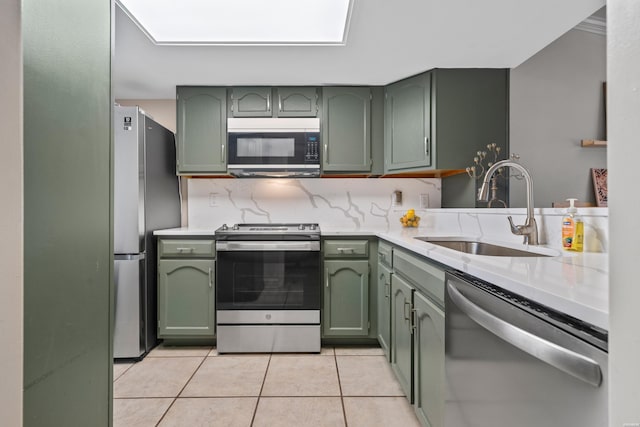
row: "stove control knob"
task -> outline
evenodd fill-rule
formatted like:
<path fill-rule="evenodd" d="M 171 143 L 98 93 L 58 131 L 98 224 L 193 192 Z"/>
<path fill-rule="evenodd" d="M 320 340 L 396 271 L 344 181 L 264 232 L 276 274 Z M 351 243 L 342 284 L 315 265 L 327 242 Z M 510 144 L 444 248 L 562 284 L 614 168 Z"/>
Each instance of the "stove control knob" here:
<path fill-rule="evenodd" d="M 240 228 L 238 224 L 234 224 L 232 228 L 234 230 L 239 230 L 239 228 Z"/>
<path fill-rule="evenodd" d="M 300 224 L 298 227 L 299 230 L 303 230 L 305 229 L 305 225 L 304 224 Z"/>
<path fill-rule="evenodd" d="M 222 225 L 221 229 L 224 230 L 228 230 L 228 226 L 226 224 L 226 223 Z"/>
<path fill-rule="evenodd" d="M 312 224 L 311 226 L 310 224 L 310 229 L 314 231 L 317 229 L 317 225 L 316 224 Z"/>

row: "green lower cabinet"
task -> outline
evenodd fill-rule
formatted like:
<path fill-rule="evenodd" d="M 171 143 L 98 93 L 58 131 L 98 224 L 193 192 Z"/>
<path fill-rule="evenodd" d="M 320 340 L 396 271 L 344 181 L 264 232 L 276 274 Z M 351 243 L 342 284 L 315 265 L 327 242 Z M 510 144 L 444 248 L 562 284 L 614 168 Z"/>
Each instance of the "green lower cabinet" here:
<path fill-rule="evenodd" d="M 415 327 L 414 336 L 414 406 L 416 414 L 424 426 L 433 427 L 443 427 L 444 397 L 445 389 L 444 384 L 444 360 L 445 356 L 444 337 L 445 330 L 444 326 L 445 318 L 443 310 L 437 305 L 419 292 L 414 292 Z"/>
<path fill-rule="evenodd" d="M 158 266 L 159 279 L 158 284 L 158 338 L 187 337 L 210 338 L 215 337 L 215 260 L 207 259 L 186 259 L 182 260 L 160 260 Z"/>
<path fill-rule="evenodd" d="M 378 263 L 377 295 L 378 335 L 378 341 L 388 361 L 390 361 L 391 327 L 391 272 L 383 263 Z"/>
<path fill-rule="evenodd" d="M 368 337 L 369 333 L 369 264 L 367 260 L 325 260 L 324 265 L 324 302 L 322 315 L 323 319 L 323 337 L 358 336 Z"/>
<path fill-rule="evenodd" d="M 407 398 L 412 402 L 413 356 L 413 342 L 411 322 L 411 316 L 413 292 L 413 287 L 407 282 L 394 274 L 391 277 L 391 334 L 392 338 L 391 353 L 391 366 Z"/>

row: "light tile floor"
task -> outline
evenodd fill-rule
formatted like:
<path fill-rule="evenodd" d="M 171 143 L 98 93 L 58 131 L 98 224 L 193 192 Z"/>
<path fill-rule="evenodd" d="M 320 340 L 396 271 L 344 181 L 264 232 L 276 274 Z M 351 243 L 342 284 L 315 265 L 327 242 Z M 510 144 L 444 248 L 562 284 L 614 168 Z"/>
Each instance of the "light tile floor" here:
<path fill-rule="evenodd" d="M 149 353 L 145 359 L 135 364 L 114 364 L 114 427 L 174 426 L 179 427 L 217 426 L 232 427 L 298 427 L 313 426 L 420 427 L 411 406 L 405 398 L 380 348 L 366 347 L 324 347 L 319 355 L 295 354 L 271 354 L 219 355 L 212 347 L 168 347 L 160 346 Z"/>

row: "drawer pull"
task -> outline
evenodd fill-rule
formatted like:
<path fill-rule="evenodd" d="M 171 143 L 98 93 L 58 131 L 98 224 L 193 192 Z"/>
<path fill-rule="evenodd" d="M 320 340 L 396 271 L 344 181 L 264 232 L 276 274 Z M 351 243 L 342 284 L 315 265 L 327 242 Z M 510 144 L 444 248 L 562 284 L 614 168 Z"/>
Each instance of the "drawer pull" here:
<path fill-rule="evenodd" d="M 210 266 L 208 270 L 209 282 L 209 287 L 212 288 L 212 282 L 213 278 L 212 269 Z"/>
<path fill-rule="evenodd" d="M 339 247 L 336 249 L 340 252 L 344 252 L 347 251 L 354 252 L 355 250 L 354 248 L 350 247 Z"/>
<path fill-rule="evenodd" d="M 178 247 L 177 250 L 181 252 L 187 251 L 192 252 L 194 251 L 194 248 L 190 247 Z"/>

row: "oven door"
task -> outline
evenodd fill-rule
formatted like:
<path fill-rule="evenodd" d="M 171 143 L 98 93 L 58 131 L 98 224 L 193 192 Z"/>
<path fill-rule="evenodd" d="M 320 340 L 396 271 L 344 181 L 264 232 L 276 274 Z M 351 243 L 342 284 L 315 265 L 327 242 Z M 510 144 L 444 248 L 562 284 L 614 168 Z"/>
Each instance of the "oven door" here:
<path fill-rule="evenodd" d="M 216 310 L 320 310 L 320 277 L 321 276 L 319 242 L 315 241 L 225 241 L 217 243 Z"/>

